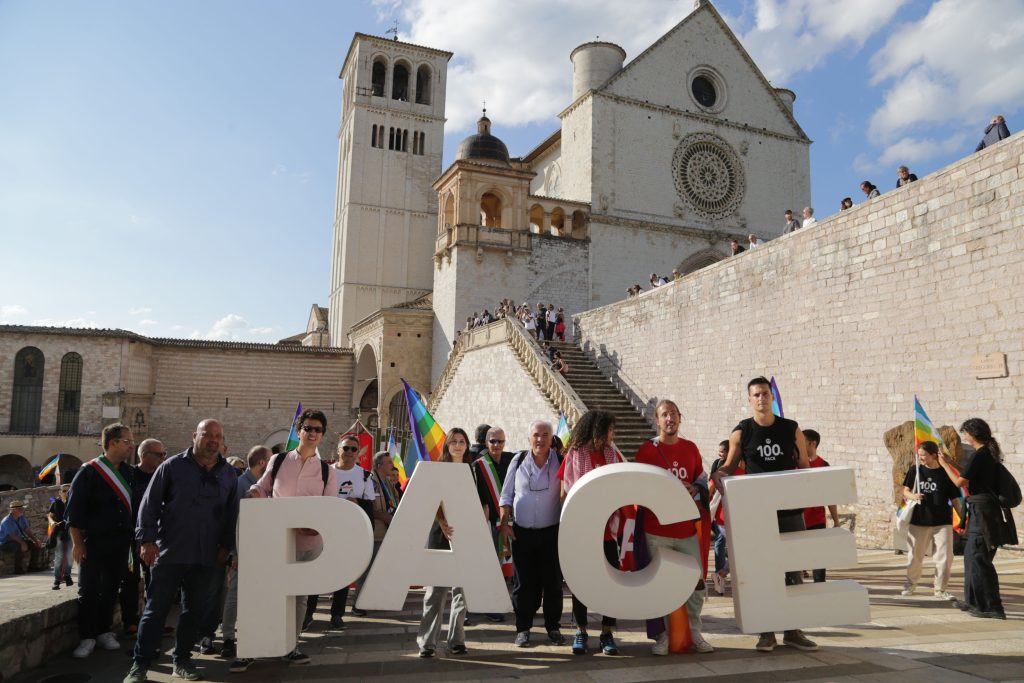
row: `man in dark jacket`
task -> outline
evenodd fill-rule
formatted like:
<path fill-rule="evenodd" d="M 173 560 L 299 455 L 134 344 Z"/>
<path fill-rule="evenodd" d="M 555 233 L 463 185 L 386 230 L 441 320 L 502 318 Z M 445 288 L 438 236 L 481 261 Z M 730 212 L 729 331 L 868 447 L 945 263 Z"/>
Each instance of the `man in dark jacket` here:
<path fill-rule="evenodd" d="M 487 434 L 491 427 L 487 424 L 481 424 L 476 428 L 475 435 L 475 443 L 469 447 L 466 457 L 466 462 L 471 463 L 488 450 L 487 439 Z"/>
<path fill-rule="evenodd" d="M 914 174 L 909 172 L 908 166 L 900 166 L 898 169 L 898 177 L 896 185 L 897 189 L 912 182 L 917 181 L 918 177 Z"/>
<path fill-rule="evenodd" d="M 976 152 L 994 144 L 1010 136 L 1010 133 L 1002 115 L 996 115 L 991 122 L 986 128 L 983 138 L 976 148 Z"/>

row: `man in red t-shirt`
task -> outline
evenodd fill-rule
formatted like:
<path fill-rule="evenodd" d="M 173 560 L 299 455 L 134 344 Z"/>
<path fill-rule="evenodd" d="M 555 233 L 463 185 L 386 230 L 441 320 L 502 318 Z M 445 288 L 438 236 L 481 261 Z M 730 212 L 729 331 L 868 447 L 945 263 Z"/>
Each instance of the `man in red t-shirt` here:
<path fill-rule="evenodd" d="M 636 455 L 635 462 L 662 467 L 678 477 L 690 495 L 695 497 L 699 492 L 695 483 L 703 474 L 702 460 L 696 444 L 677 435 L 681 419 L 678 407 L 672 400 L 663 399 L 656 406 L 656 417 L 658 429 L 658 437 L 644 443 Z M 695 521 L 689 520 L 663 526 L 652 512 L 644 511 L 644 530 L 648 547 L 652 554 L 655 548 L 665 548 L 700 558 L 700 547 L 696 532 Z M 713 651 L 713 647 L 702 637 L 700 617 L 706 593 L 704 586 L 700 583 L 700 588 L 694 590 L 685 604 L 687 611 L 694 651 L 705 653 Z M 656 655 L 668 655 L 668 633 L 667 629 L 660 634 L 652 648 L 652 653 Z"/>
<path fill-rule="evenodd" d="M 803 431 L 810 468 L 830 466 L 816 451 L 821 439 L 820 434 L 814 430 L 808 429 Z M 809 530 L 826 528 L 826 522 L 825 507 L 819 507 L 805 508 L 803 513 L 806 529 Z M 813 569 L 813 582 L 824 582 L 826 578 L 826 572 L 825 568 Z M 828 505 L 834 528 L 839 526 L 839 519 L 836 505 Z"/>

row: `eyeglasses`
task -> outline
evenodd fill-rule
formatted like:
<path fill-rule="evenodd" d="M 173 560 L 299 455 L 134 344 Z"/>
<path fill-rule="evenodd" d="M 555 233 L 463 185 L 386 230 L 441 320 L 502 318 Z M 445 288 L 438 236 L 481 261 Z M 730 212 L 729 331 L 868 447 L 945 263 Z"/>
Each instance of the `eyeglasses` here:
<path fill-rule="evenodd" d="M 118 439 L 113 439 L 110 441 L 115 442 L 119 442 L 129 444 L 133 444 L 135 443 L 133 439 L 117 438 Z"/>
<path fill-rule="evenodd" d="M 506 443 L 504 439 L 498 440 L 500 439 L 490 439 L 488 443 L 495 445 Z"/>
<path fill-rule="evenodd" d="M 324 428 L 313 426 L 305 425 L 301 427 L 301 430 L 308 433 L 312 433 L 319 434 L 324 432 Z"/>
<path fill-rule="evenodd" d="M 359 448 L 360 447 L 350 447 L 344 446 L 340 449 L 344 452 L 349 453 L 353 453 L 358 452 Z"/>
<path fill-rule="evenodd" d="M 142 454 L 145 456 L 146 455 L 153 455 L 161 458 L 165 458 L 167 455 L 167 451 L 161 452 L 149 451 Z"/>

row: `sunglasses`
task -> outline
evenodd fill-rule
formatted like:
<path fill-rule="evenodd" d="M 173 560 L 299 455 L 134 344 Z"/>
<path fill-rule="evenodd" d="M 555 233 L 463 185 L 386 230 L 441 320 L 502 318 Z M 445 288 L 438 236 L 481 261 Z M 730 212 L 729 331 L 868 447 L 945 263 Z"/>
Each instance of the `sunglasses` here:
<path fill-rule="evenodd" d="M 312 433 L 319 434 L 324 432 L 324 428 L 313 426 L 305 425 L 301 427 L 301 430 L 308 433 Z"/>
<path fill-rule="evenodd" d="M 344 452 L 349 453 L 354 453 L 358 452 L 359 448 L 360 447 L 350 447 L 344 446 L 340 449 Z"/>
<path fill-rule="evenodd" d="M 500 440 L 496 439 L 490 439 L 488 443 L 495 445 L 506 443 L 504 439 Z"/>

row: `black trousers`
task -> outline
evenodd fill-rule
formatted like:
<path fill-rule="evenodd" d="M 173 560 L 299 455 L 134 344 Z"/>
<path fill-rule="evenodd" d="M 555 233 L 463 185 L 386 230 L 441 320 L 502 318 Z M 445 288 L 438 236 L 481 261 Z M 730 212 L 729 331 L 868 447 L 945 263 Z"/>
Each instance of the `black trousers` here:
<path fill-rule="evenodd" d="M 118 595 L 118 590 L 127 571 L 131 542 L 130 537 L 101 537 L 85 538 L 86 556 L 80 565 L 78 589 L 78 631 L 81 639 L 95 639 L 97 635 L 111 631 L 113 620 L 113 614 Z"/>
<path fill-rule="evenodd" d="M 132 626 L 138 626 L 140 615 L 140 588 L 143 564 L 140 559 L 138 542 L 133 542 L 131 546 L 132 566 L 131 570 L 126 571 L 120 588 L 119 601 L 123 626 L 127 629 Z"/>
<path fill-rule="evenodd" d="M 971 512 L 968 519 L 968 530 L 964 550 L 964 601 L 978 610 L 988 612 L 1005 612 L 1000 596 L 998 575 L 993 564 L 996 548 L 988 548 L 982 533 L 982 515 Z"/>
<path fill-rule="evenodd" d="M 812 570 L 813 582 L 817 583 L 826 581 L 826 569 L 821 568 Z M 827 524 L 816 524 L 806 528 L 809 530 L 825 529 Z"/>
<path fill-rule="evenodd" d="M 17 540 L 11 539 L 2 544 L 2 550 L 13 552 L 14 558 L 15 572 L 18 573 L 25 571 L 23 564 L 23 556 L 27 553 L 29 557 L 28 570 L 33 571 L 38 569 L 40 552 L 40 548 L 30 541 L 24 541 L 29 549 L 23 552 L 21 549 L 21 542 Z"/>
<path fill-rule="evenodd" d="M 512 525 L 515 539 L 512 545 L 513 578 L 512 601 L 515 614 L 517 632 L 530 630 L 535 615 L 543 602 L 545 631 L 558 630 L 563 608 L 562 578 L 558 561 L 558 524 L 547 527 L 534 529 Z"/>
<path fill-rule="evenodd" d="M 332 594 L 332 600 L 330 610 L 331 619 L 344 616 L 349 590 L 349 585 L 339 589 Z M 316 611 L 320 596 L 318 595 L 308 595 L 307 599 L 305 616 L 305 620 L 308 621 L 312 619 Z"/>
<path fill-rule="evenodd" d="M 572 598 L 572 620 L 576 623 L 576 627 L 582 631 L 587 631 L 587 606 L 577 600 L 575 594 Z M 604 556 L 610 565 L 618 569 L 619 567 L 619 544 L 614 540 L 604 541 Z M 601 626 L 615 626 L 615 617 L 601 616 Z"/>

